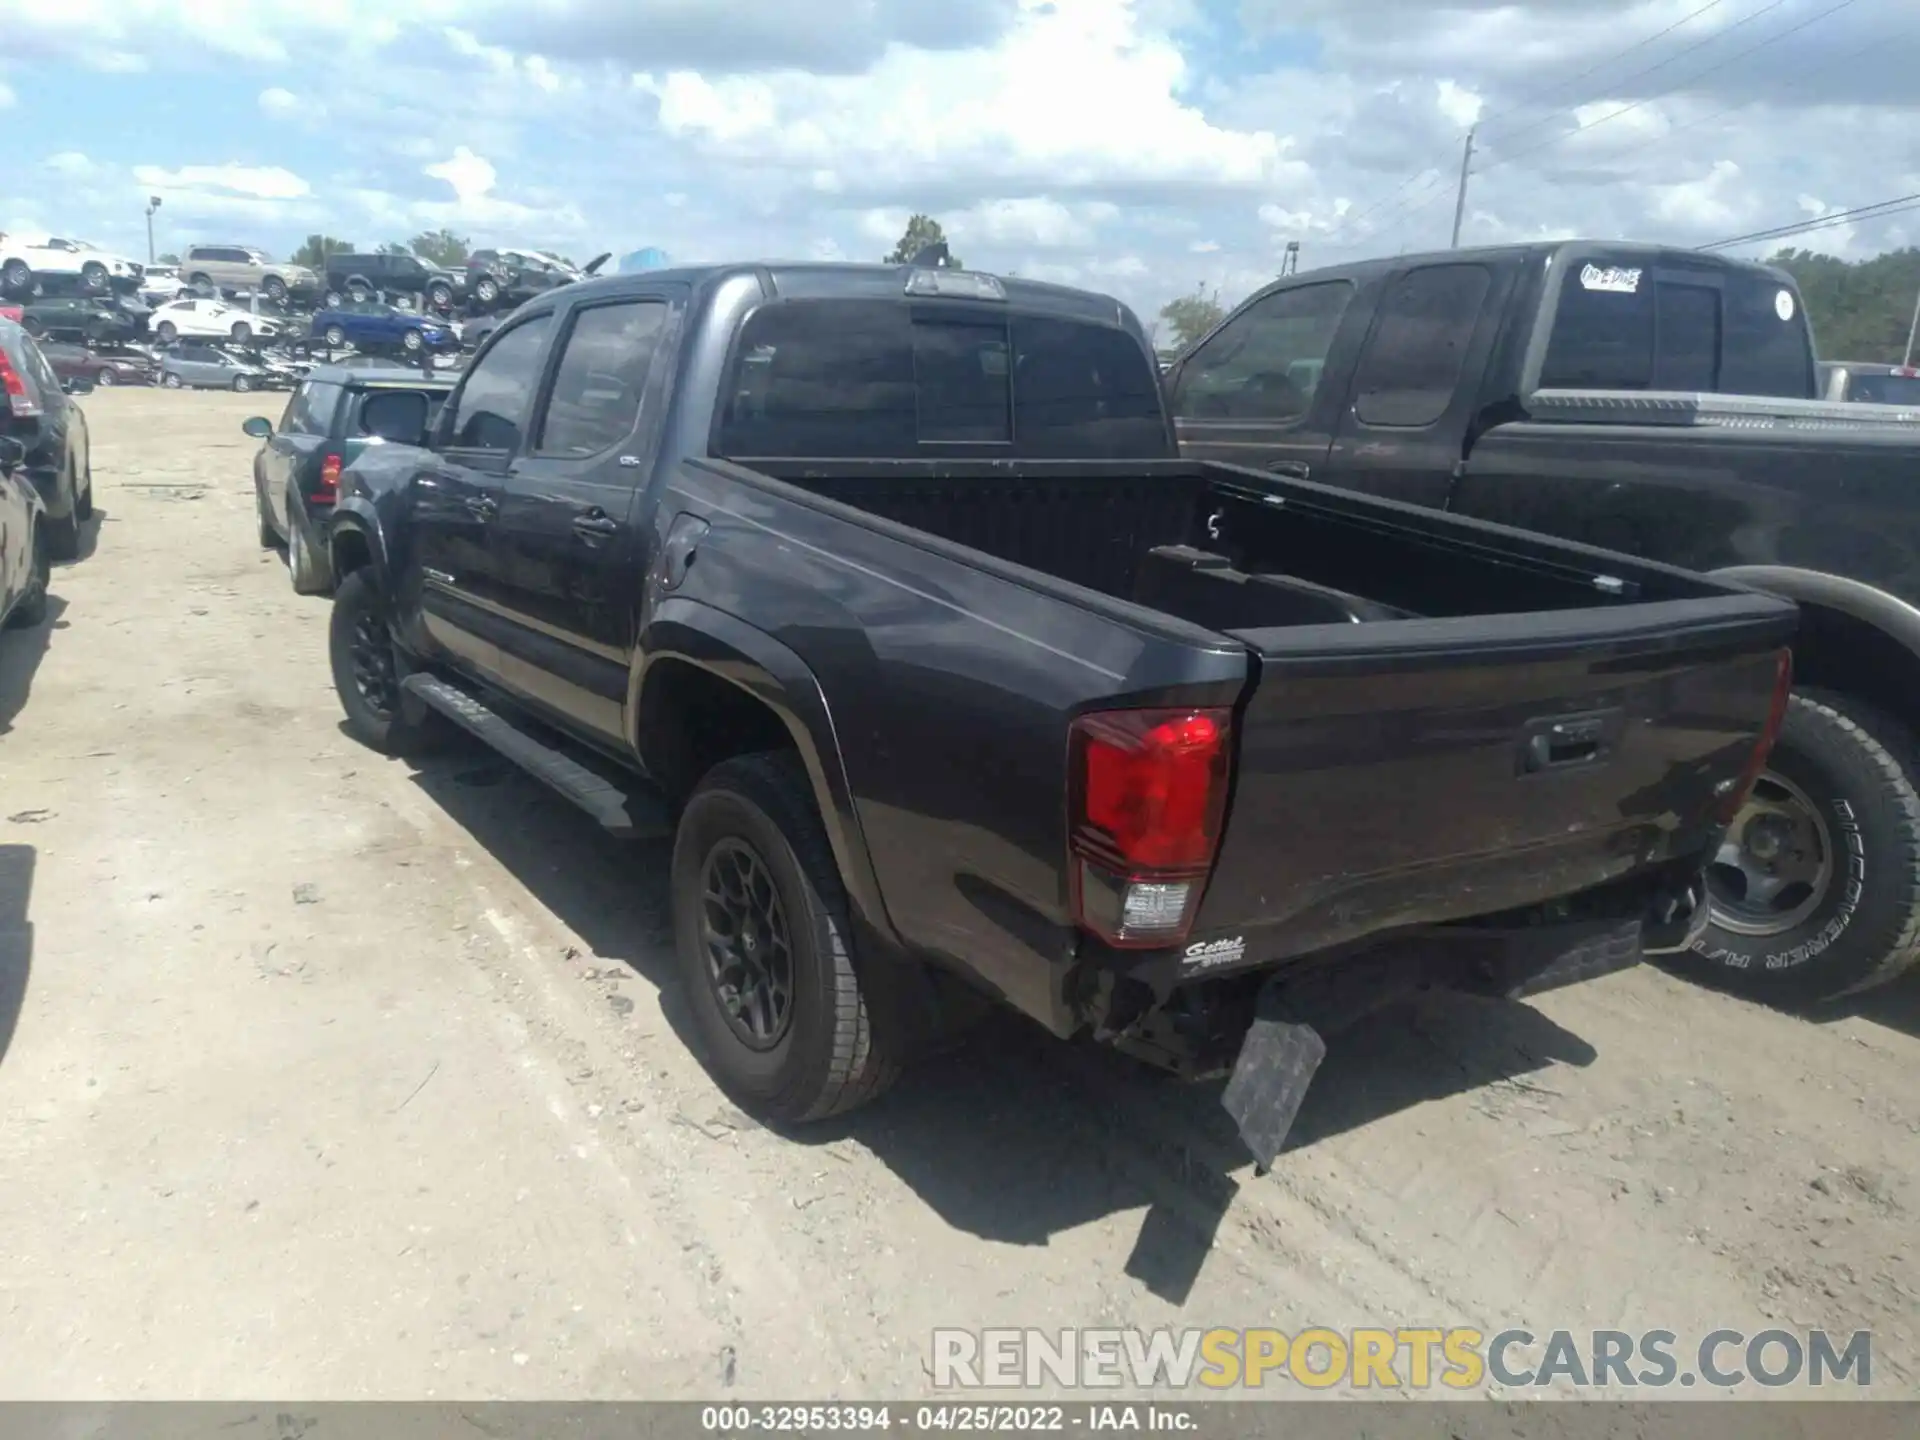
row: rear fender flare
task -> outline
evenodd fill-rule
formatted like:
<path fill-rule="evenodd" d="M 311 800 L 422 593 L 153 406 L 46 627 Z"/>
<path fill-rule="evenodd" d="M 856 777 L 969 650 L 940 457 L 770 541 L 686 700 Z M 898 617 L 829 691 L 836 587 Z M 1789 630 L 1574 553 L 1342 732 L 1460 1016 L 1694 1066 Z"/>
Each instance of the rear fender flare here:
<path fill-rule="evenodd" d="M 356 534 L 363 538 L 367 546 L 375 580 L 382 592 L 391 593 L 385 536 L 379 517 L 373 506 L 362 497 L 354 496 L 341 501 L 327 521 L 327 545 L 328 559 L 336 578 L 345 573 L 338 560 L 342 536 L 347 533 Z"/>
<path fill-rule="evenodd" d="M 689 663 L 739 687 L 768 707 L 789 731 L 805 767 L 842 881 L 863 922 L 896 951 L 905 947 L 888 916 L 855 805 L 830 709 L 819 681 L 803 659 L 780 641 L 734 616 L 689 598 L 671 597 L 657 605 L 640 641 L 639 660 L 630 673 L 626 721 L 628 742 L 638 754 L 640 699 L 650 667 L 666 659 Z"/>
<path fill-rule="evenodd" d="M 1709 572 L 1710 578 L 1736 583 L 1790 600 L 1818 605 L 1850 616 L 1893 639 L 1920 662 L 1920 608 L 1875 587 L 1845 577 L 1785 566 L 1752 565 L 1731 567 Z"/>

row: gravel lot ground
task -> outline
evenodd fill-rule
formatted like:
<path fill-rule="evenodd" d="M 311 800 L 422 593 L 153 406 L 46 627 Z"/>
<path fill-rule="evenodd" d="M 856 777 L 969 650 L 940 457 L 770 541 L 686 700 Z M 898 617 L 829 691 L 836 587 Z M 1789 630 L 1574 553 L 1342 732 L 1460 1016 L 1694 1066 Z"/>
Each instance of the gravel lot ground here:
<path fill-rule="evenodd" d="M 292 595 L 281 556 L 257 548 L 244 415 L 279 409 L 272 397 L 121 391 L 89 397 L 99 518 L 83 561 L 56 570 L 50 624 L 0 638 L 0 900 L 28 922 L 0 936 L 1 1398 L 868 1397 L 924 1393 L 933 1326 L 1258 1325 L 1668 1328 L 1685 1337 L 1775 1324 L 1875 1331 L 1874 1394 L 1920 1395 L 1920 987 L 1914 980 L 1820 1024 L 1779 1016 L 1642 969 L 1525 1006 L 1444 1000 L 1385 1013 L 1338 1044 L 1273 1175 L 1220 1174 L 1226 1131 L 1210 1091 L 1183 1091 L 1005 1023 L 840 1126 L 787 1139 L 757 1127 L 717 1093 L 679 1037 L 660 848 L 611 843 L 571 807 L 478 751 L 417 768 L 370 754 L 343 736 L 323 654 L 328 602 Z"/>

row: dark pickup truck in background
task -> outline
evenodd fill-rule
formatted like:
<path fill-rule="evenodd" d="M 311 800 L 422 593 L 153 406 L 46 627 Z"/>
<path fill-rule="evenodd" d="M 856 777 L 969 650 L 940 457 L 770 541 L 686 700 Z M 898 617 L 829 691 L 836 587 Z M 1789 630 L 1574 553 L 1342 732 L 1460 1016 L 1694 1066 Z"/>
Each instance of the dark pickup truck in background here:
<path fill-rule="evenodd" d="M 522 306 L 485 342 L 420 448 L 387 444 L 345 470 L 329 531 L 336 576 L 331 661 L 350 730 L 395 752 L 456 721 L 624 835 L 671 835 L 677 951 L 707 1064 L 743 1104 L 788 1122 L 819 1118 L 867 1100 L 973 996 L 1001 1000 L 1064 1037 L 1089 1036 L 1184 1076 L 1231 1074 L 1223 1100 L 1261 1164 L 1277 1152 L 1330 1029 L 1421 984 L 1522 995 L 1634 964 L 1645 950 L 1685 948 L 1704 918 L 1699 880 L 1786 710 L 1793 605 L 1654 563 L 1228 465 L 1181 459 L 1142 327 L 1111 298 L 919 266 L 736 266 L 581 281 Z"/>
<path fill-rule="evenodd" d="M 1746 584 L 1799 601 L 1803 624 L 1793 649 L 1797 690 L 1773 758 L 1708 874 L 1714 925 L 1677 964 L 1697 976 L 1782 1004 L 1829 999 L 1892 979 L 1920 955 L 1920 803 L 1915 732 L 1920 713 L 1920 427 L 1875 407 L 1818 401 L 1813 336 L 1793 281 L 1780 271 L 1689 251 L 1579 241 L 1409 256 L 1293 275 L 1250 298 L 1179 358 L 1165 378 L 1184 452 L 1612 549 Z"/>

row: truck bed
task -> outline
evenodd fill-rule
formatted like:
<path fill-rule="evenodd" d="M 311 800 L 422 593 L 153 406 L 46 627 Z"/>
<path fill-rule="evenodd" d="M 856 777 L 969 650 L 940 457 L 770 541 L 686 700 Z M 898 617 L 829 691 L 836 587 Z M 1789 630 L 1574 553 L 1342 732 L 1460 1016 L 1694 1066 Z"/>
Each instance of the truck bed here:
<path fill-rule="evenodd" d="M 1246 648 L 1250 681 L 1239 702 L 1234 792 L 1194 937 L 1244 939 L 1246 964 L 1321 951 L 1379 933 L 1529 906 L 1672 862 L 1682 868 L 1703 862 L 1714 802 L 1740 775 L 1769 712 L 1796 617 L 1792 605 L 1686 572 L 1548 538 L 1224 465 L 1179 461 L 1130 464 L 913 462 L 755 463 L 755 469 L 858 515 L 871 516 L 999 560 L 1122 603 L 1107 613 L 1177 618 Z"/>

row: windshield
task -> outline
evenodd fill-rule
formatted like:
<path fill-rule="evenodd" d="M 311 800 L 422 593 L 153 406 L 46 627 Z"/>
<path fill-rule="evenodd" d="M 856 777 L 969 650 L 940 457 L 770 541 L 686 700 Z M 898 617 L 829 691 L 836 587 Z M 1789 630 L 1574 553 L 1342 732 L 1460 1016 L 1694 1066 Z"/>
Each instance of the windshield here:
<path fill-rule="evenodd" d="M 1797 295 L 1777 278 L 1761 272 L 1713 264 L 1683 265 L 1658 257 L 1623 253 L 1573 259 L 1563 276 L 1554 321 L 1539 380 L 1542 388 L 1685 391 L 1809 399 L 1816 393 L 1811 339 Z"/>
<path fill-rule="evenodd" d="M 1885 373 L 1856 373 L 1849 374 L 1844 397 L 1847 402 L 1909 406 L 1920 406 L 1920 374 L 1908 375 Z"/>

